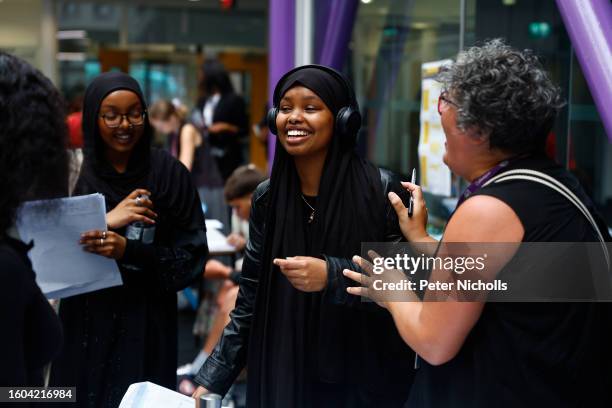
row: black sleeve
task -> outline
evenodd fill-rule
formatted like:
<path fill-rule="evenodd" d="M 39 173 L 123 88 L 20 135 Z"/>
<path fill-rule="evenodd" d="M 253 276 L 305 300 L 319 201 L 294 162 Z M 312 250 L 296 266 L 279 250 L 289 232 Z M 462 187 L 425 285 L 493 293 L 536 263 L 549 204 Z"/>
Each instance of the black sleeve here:
<path fill-rule="evenodd" d="M 44 381 L 42 369 L 56 354 L 60 348 L 62 340 L 61 325 L 57 316 L 35 282 L 35 277 L 31 268 L 8 251 L 0 251 L 0 278 L 2 285 L 0 292 L 0 323 L 4 329 L 3 334 L 0 338 L 0 386 L 42 386 Z"/>
<path fill-rule="evenodd" d="M 333 304 L 362 308 L 366 307 L 376 306 L 374 302 L 363 302 L 360 297 L 351 295 L 347 293 L 346 288 L 354 286 L 358 286 L 358 284 L 352 280 L 345 277 L 342 273 L 344 269 L 348 269 L 364 273 L 351 259 L 347 259 L 323 255 L 326 261 L 328 274 L 328 283 L 324 295 L 327 301 Z M 394 243 L 406 241 L 401 232 L 397 215 L 387 196 L 389 192 L 393 191 L 400 197 L 407 207 L 410 196 L 401 185 L 399 179 L 395 174 L 385 170 L 381 170 L 381 180 L 384 193 L 385 203 L 385 237 L 384 242 Z"/>
<path fill-rule="evenodd" d="M 138 241 L 128 240 L 124 256 L 119 265 L 134 264 L 141 266 L 143 274 L 148 274 L 142 277 L 149 283 L 165 292 L 175 292 L 189 286 L 203 271 L 204 265 L 208 255 L 208 250 L 205 227 L 198 229 L 176 229 L 173 233 L 171 240 L 174 244 L 170 247 L 151 244 L 144 244 Z M 133 274 L 138 272 L 128 270 L 123 274 Z M 152 270 L 156 273 L 151 275 L 146 272 Z M 134 281 L 131 277 L 128 281 Z"/>
<path fill-rule="evenodd" d="M 246 246 L 241 278 L 235 308 L 230 315 L 230 321 L 224 330 L 221 339 L 196 376 L 195 381 L 209 390 L 224 396 L 246 363 L 248 342 L 256 292 L 258 286 L 261 267 L 261 256 L 264 239 L 265 197 L 262 192 L 265 188 L 260 185 L 253 196 L 249 226 L 249 239 Z"/>
<path fill-rule="evenodd" d="M 9 257 L 0 255 L 0 277 L 2 281 L 2 289 L 0 293 L 0 322 L 5 329 L 0 341 L 0 360 L 2 364 L 0 371 L 0 386 L 12 386 L 25 385 L 27 380 L 26 359 L 24 347 L 24 333 L 28 324 L 25 320 L 26 309 L 29 296 L 24 277 L 28 271 L 12 262 Z"/>
<path fill-rule="evenodd" d="M 145 285 L 166 293 L 172 293 L 184 288 L 194 281 L 202 273 L 208 253 L 205 222 L 199 197 L 188 170 L 175 159 L 163 152 L 151 151 L 154 156 L 153 164 L 157 166 L 153 174 L 150 188 L 153 193 L 156 210 L 160 215 L 154 244 L 144 244 L 139 241 L 128 240 L 124 256 L 119 263 L 126 284 Z M 139 270 L 131 270 L 126 265 L 140 266 Z"/>
<path fill-rule="evenodd" d="M 226 122 L 238 127 L 238 131 L 237 135 L 239 138 L 248 135 L 249 131 L 249 118 L 247 113 L 245 100 L 239 95 L 235 94 L 228 94 L 220 101 L 214 116 L 214 122 Z"/>

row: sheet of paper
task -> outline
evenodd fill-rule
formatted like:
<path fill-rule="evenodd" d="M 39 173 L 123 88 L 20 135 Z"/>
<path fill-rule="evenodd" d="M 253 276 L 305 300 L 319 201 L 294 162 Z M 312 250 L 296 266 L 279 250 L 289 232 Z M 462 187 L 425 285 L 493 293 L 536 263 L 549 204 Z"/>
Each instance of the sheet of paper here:
<path fill-rule="evenodd" d="M 195 401 L 194 399 L 150 382 L 143 382 L 130 385 L 120 403 L 119 408 L 195 408 Z"/>
<path fill-rule="evenodd" d="M 223 227 L 223 222 L 222 224 L 219 220 L 213 219 L 207 219 L 205 220 L 206 228 L 209 229 L 214 229 L 221 230 Z"/>
<path fill-rule="evenodd" d="M 21 238 L 25 242 L 34 241 L 34 246 L 28 253 L 37 277 L 37 282 L 44 294 L 49 298 L 62 298 L 122 284 L 120 272 L 114 260 L 83 251 L 82 247 L 78 242 L 82 233 L 93 229 L 106 230 L 104 197 L 100 194 L 89 195 L 51 200 L 26 202 L 18 211 L 17 228 Z"/>
<path fill-rule="evenodd" d="M 206 234 L 209 250 L 212 256 L 216 253 L 229 253 L 237 251 L 235 247 L 227 243 L 227 237 L 222 233 L 216 229 L 212 228 L 207 228 Z"/>

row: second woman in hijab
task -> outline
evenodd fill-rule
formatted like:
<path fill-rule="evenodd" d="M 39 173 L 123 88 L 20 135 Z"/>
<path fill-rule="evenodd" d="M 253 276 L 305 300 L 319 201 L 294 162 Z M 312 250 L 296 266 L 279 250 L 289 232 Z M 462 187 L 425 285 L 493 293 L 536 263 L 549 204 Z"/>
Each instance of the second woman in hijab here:
<path fill-rule="evenodd" d="M 83 234 L 81 242 L 85 250 L 117 260 L 123 279 L 123 285 L 63 299 L 59 308 L 65 334 L 65 347 L 52 367 L 51 384 L 55 386 L 76 386 L 78 406 L 97 407 L 117 407 L 128 386 L 133 382 L 149 381 L 174 389 L 177 351 L 176 291 L 188 285 L 202 270 L 207 251 L 204 221 L 198 194 L 185 167 L 166 153 L 150 147 L 152 131 L 147 118 L 145 102 L 137 82 L 126 74 L 114 72 L 100 75 L 88 87 L 85 96 L 83 118 L 85 149 L 83 166 L 74 194 L 103 193 L 106 201 L 108 231 L 88 231 Z M 134 222 L 144 223 L 138 227 L 148 230 L 141 240 L 134 239 Z"/>
<path fill-rule="evenodd" d="M 304 66 L 289 72 L 276 84 L 269 126 L 278 136 L 271 178 L 259 186 L 253 196 L 249 235 L 237 303 L 221 340 L 196 377 L 200 387 L 193 397 L 209 391 L 224 395 L 245 364 L 248 369 L 248 407 L 342 407 L 401 406 L 407 396 L 412 378 L 411 364 L 414 356 L 409 350 L 402 350 L 402 341 L 393 326 L 393 321 L 377 310 L 349 300 L 345 291 L 348 281 L 341 275 L 354 251 L 360 252 L 361 241 L 399 241 L 401 237 L 396 216 L 386 197 L 388 192 L 393 191 L 408 199 L 393 173 L 380 170 L 357 155 L 354 150 L 360 119 L 357 103 L 348 80 L 336 71 L 320 66 Z"/>

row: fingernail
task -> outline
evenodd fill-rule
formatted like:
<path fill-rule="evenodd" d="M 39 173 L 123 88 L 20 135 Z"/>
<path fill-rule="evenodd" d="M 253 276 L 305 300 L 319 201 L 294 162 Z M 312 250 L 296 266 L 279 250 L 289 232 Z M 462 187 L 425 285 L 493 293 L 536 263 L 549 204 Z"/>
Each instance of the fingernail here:
<path fill-rule="evenodd" d="M 348 270 L 346 269 L 343 270 L 343 275 L 347 275 L 348 274 Z"/>
<path fill-rule="evenodd" d="M 352 259 L 353 262 L 357 263 L 359 261 L 359 257 L 355 256 L 353 256 Z"/>

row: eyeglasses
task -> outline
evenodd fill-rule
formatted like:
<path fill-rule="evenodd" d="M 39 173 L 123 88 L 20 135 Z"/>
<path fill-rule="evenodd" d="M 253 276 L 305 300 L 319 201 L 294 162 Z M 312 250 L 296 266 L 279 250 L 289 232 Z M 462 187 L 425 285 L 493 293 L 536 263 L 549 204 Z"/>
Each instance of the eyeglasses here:
<path fill-rule="evenodd" d="M 126 118 L 130 126 L 140 126 L 144 124 L 144 120 L 146 113 L 146 111 L 135 110 L 127 113 L 128 114 L 119 114 L 114 112 L 110 112 L 100 115 L 103 120 L 105 124 L 108 128 L 115 128 L 119 127 L 122 123 L 124 118 Z"/>
<path fill-rule="evenodd" d="M 449 92 L 445 91 L 440 94 L 438 101 L 438 111 L 439 115 L 441 115 L 443 110 L 442 107 L 446 104 L 454 106 L 455 108 L 459 108 L 459 106 L 448 98 L 448 93 Z"/>

